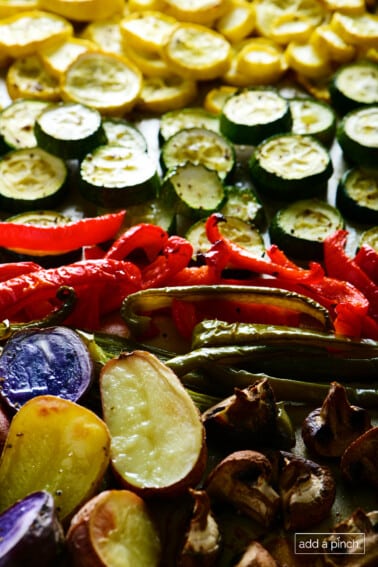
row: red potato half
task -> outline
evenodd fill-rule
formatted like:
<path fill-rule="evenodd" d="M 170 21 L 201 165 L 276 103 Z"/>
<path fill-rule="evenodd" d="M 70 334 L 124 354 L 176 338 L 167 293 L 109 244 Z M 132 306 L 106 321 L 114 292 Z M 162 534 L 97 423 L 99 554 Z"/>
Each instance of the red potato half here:
<path fill-rule="evenodd" d="M 61 521 L 65 521 L 87 500 L 92 496 L 99 487 L 109 463 L 110 435 L 105 423 L 93 412 L 73 402 L 58 397 L 46 395 L 33 398 L 23 405 L 12 420 L 0 462 L 0 511 L 4 510 L 32 492 L 42 490 L 50 492 L 54 498 L 58 517 Z"/>
<path fill-rule="evenodd" d="M 153 354 L 138 350 L 130 353 L 124 353 L 110 361 L 103 367 L 100 378 L 101 395 L 104 419 L 110 431 L 111 437 L 111 464 L 116 477 L 123 488 L 129 488 L 142 495 L 161 494 L 170 495 L 180 493 L 199 482 L 205 469 L 207 452 L 205 440 L 205 432 L 199 411 L 176 375 Z"/>
<path fill-rule="evenodd" d="M 82 507 L 72 519 L 66 537 L 68 551 L 74 567 L 155 567 L 159 565 L 161 553 L 161 544 L 158 532 L 151 518 L 146 504 L 141 497 L 128 490 L 106 490 L 95 496 Z"/>

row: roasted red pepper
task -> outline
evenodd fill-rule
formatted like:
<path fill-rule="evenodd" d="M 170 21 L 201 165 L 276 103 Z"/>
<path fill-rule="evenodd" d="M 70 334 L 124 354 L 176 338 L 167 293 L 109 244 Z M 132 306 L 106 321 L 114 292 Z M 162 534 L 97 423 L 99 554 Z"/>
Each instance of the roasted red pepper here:
<path fill-rule="evenodd" d="M 219 240 L 214 243 L 204 255 L 205 265 L 199 266 L 186 266 L 172 277 L 167 284 L 172 286 L 197 285 L 212 285 L 220 283 L 222 272 L 229 260 L 230 255 L 227 246 L 223 241 Z"/>
<path fill-rule="evenodd" d="M 156 225 L 145 223 L 141 223 L 130 228 L 117 239 L 115 241 L 107 252 L 105 257 L 111 259 L 123 260 L 136 250 L 141 249 L 145 254 L 147 259 L 151 262 L 161 252 L 168 242 L 168 235 L 166 231 L 160 227 Z"/>
<path fill-rule="evenodd" d="M 345 230 L 339 230 L 326 238 L 324 244 L 324 260 L 327 274 L 331 277 L 349 282 L 362 292 L 369 302 L 369 314 L 378 321 L 378 287 L 361 267 L 356 263 L 354 259 L 348 256 L 345 250 L 348 232 Z"/>
<path fill-rule="evenodd" d="M 355 256 L 354 260 L 357 265 L 365 272 L 376 285 L 378 285 L 378 253 L 375 249 L 368 245 L 364 244 L 360 248 Z"/>
<path fill-rule="evenodd" d="M 26 224 L 7 222 L 0 222 L 0 246 L 13 249 L 21 249 L 24 251 L 64 252 L 78 249 L 85 245 L 96 244 L 106 241 L 115 237 L 121 226 L 125 215 L 125 211 L 107 214 L 101 216 L 84 218 L 79 220 L 64 224 L 59 224 L 51 226 L 41 226 L 30 224 Z"/>
<path fill-rule="evenodd" d="M 34 262 L 30 261 L 26 261 L 22 262 L 16 262 L 12 263 L 12 262 L 0 264 L 0 282 L 4 282 L 12 278 L 20 275 L 29 273 L 40 269 L 40 266 Z"/>
<path fill-rule="evenodd" d="M 142 288 L 158 287 L 168 285 L 177 272 L 178 272 L 187 266 L 191 259 L 193 254 L 193 246 L 185 239 L 178 236 L 171 236 L 168 239 L 160 255 L 155 258 L 155 260 L 142 269 Z"/>
<path fill-rule="evenodd" d="M 100 316 L 119 308 L 123 298 L 141 288 L 141 276 L 139 268 L 130 262 L 106 259 L 95 260 L 81 261 L 65 266 L 49 269 L 42 269 L 12 278 L 0 284 L 0 319 L 21 320 L 25 314 L 32 318 L 43 316 L 54 307 L 56 300 L 56 293 L 61 286 L 69 286 L 73 288 L 77 296 L 77 303 L 68 322 L 85 328 L 91 328 L 99 323 Z"/>
<path fill-rule="evenodd" d="M 229 253 L 229 262 L 232 267 L 250 271 L 256 273 L 284 277 L 290 280 L 311 281 L 315 280 L 322 276 L 323 272 L 319 264 L 313 263 L 309 269 L 304 269 L 292 263 L 288 265 L 281 257 L 279 263 L 252 255 L 247 249 L 231 241 L 221 233 L 218 226 L 220 222 L 226 222 L 225 217 L 219 213 L 214 213 L 207 218 L 206 227 L 207 238 L 213 243 L 219 241 L 223 241 L 227 248 Z"/>

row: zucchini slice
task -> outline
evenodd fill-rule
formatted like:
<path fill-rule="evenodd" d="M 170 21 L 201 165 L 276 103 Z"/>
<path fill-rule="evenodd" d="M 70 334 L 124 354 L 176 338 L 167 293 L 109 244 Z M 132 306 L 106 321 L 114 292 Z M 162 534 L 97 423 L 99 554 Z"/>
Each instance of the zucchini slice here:
<path fill-rule="evenodd" d="M 168 171 L 163 181 L 161 192 L 162 197 L 164 201 L 175 209 L 175 213 L 195 220 L 204 217 L 221 208 L 225 201 L 225 191 L 224 186 L 217 172 L 208 168 L 202 164 L 195 164 L 188 162 L 185 164 L 179 165 Z"/>
<path fill-rule="evenodd" d="M 220 212 L 226 217 L 235 217 L 245 222 L 256 225 L 260 227 L 265 223 L 265 218 L 264 207 L 255 191 L 254 191 L 252 187 L 236 184 L 236 185 L 225 185 L 226 197 L 226 202 Z"/>
<path fill-rule="evenodd" d="M 103 119 L 102 124 L 108 144 L 120 145 L 133 151 L 139 149 L 143 152 L 148 152 L 148 147 L 147 140 L 139 129 L 125 119 L 118 117 L 107 117 Z"/>
<path fill-rule="evenodd" d="M 160 141 L 163 142 L 181 130 L 195 127 L 202 128 L 218 132 L 220 127 L 218 117 L 201 107 L 190 107 L 182 109 L 177 109 L 163 113 L 160 119 L 159 134 Z"/>
<path fill-rule="evenodd" d="M 378 252 L 378 225 L 370 228 L 365 231 L 363 231 L 360 237 L 359 243 L 359 247 L 364 246 L 362 245 L 366 244 L 370 246 Z"/>
<path fill-rule="evenodd" d="M 342 66 L 335 72 L 331 79 L 329 86 L 330 99 L 333 106 L 341 115 L 343 115 L 358 107 L 374 104 L 378 104 L 378 64 L 372 61 L 366 60 L 352 62 Z"/>
<path fill-rule="evenodd" d="M 336 202 L 337 206 L 346 218 L 359 223 L 368 224 L 378 224 L 378 170 L 366 169 L 359 167 L 355 167 L 346 171 L 340 179 L 337 187 L 336 196 Z"/>
<path fill-rule="evenodd" d="M 321 260 L 323 256 L 323 244 L 324 240 L 327 236 L 344 227 L 344 220 L 339 211 L 334 207 L 322 200 L 316 198 L 296 201 L 277 211 L 271 221 L 269 228 L 270 240 L 281 248 L 290 256 L 299 259 L 307 260 L 314 259 Z"/>
<path fill-rule="evenodd" d="M 21 149 L 35 147 L 37 143 L 34 132 L 34 127 L 36 119 L 42 111 L 46 109 L 50 103 L 41 100 L 29 99 L 20 99 L 13 102 L 3 109 L 0 115 L 0 137 L 1 143 L 9 152 L 9 149 Z"/>
<path fill-rule="evenodd" d="M 79 103 L 58 103 L 50 106 L 40 114 L 36 120 L 34 130 L 38 145 L 42 148 L 51 153 L 59 156 L 65 159 L 79 159 L 89 152 L 95 147 L 100 145 L 106 143 L 106 136 L 102 124 L 101 114 L 95 109 Z"/>
<path fill-rule="evenodd" d="M 201 163 L 210 169 L 215 170 L 221 179 L 225 179 L 230 174 L 234 167 L 235 163 L 235 150 L 232 143 L 219 133 L 203 128 L 193 127 L 195 128 L 184 129 L 179 131 L 168 139 L 163 145 L 161 149 L 161 164 L 164 172 L 177 165 L 185 163 L 189 161 L 194 164 Z"/>
<path fill-rule="evenodd" d="M 280 132 L 285 132 L 290 130 L 292 125 L 292 118 L 288 101 L 283 97 L 274 89 L 266 87 L 256 87 L 243 89 L 230 96 L 225 102 L 220 117 L 220 132 L 236 144 L 255 145 L 259 143 L 264 139 Z"/>
<path fill-rule="evenodd" d="M 321 142 L 327 146 L 331 145 L 334 139 L 336 131 L 336 115 L 334 111 L 328 104 L 310 97 L 294 97 L 289 103 L 293 121 L 292 132 L 296 134 L 307 135 L 313 135 Z"/>
<path fill-rule="evenodd" d="M 234 217 L 229 216 L 224 223 L 221 224 L 221 232 L 228 238 L 239 245 L 247 249 L 249 252 L 258 257 L 262 257 L 265 252 L 265 246 L 263 237 L 259 229 L 249 223 Z M 186 239 L 193 245 L 193 254 L 195 259 L 208 251 L 211 245 L 206 235 L 206 219 L 200 219 L 189 228 L 185 235 Z"/>
<path fill-rule="evenodd" d="M 16 213 L 42 208 L 50 209 L 59 205 L 66 195 L 66 190 L 68 170 L 64 160 L 47 152 L 41 148 L 36 147 L 28 149 L 12 150 L 0 158 L 0 207 L 5 210 Z"/>
<path fill-rule="evenodd" d="M 80 184 L 80 190 L 83 197 L 87 200 L 101 207 L 110 208 L 139 204 L 152 199 L 156 196 L 160 183 L 155 161 L 145 152 L 141 152 L 138 148 L 134 151 L 122 146 L 109 144 L 95 148 L 92 152 L 87 154 L 81 162 L 79 170 Z"/>
<path fill-rule="evenodd" d="M 337 129 L 336 136 L 343 153 L 346 160 L 361 167 L 372 168 L 376 169 L 378 165 L 378 104 L 355 109 L 346 114 L 339 123 Z"/>
<path fill-rule="evenodd" d="M 325 188 L 328 180 L 333 172 L 333 166 L 329 152 L 315 137 L 288 133 L 270 137 L 258 145 L 249 160 L 249 168 L 252 179 L 255 183 L 266 196 L 290 201 L 318 196 Z"/>

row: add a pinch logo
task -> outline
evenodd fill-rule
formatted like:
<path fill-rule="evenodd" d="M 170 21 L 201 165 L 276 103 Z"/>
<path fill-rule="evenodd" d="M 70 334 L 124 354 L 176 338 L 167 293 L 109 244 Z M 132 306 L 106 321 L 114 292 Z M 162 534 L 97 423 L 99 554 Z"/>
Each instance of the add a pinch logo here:
<path fill-rule="evenodd" d="M 365 533 L 307 533 L 301 532 L 295 534 L 294 541 L 294 551 L 296 555 L 313 554 L 344 555 L 365 555 Z"/>

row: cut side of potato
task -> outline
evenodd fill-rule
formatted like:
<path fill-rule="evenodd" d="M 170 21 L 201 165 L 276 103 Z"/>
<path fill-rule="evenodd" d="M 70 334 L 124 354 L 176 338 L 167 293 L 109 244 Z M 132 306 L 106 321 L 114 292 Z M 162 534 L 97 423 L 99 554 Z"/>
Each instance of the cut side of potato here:
<path fill-rule="evenodd" d="M 204 471 L 206 448 L 203 425 L 197 408 L 178 378 L 170 369 L 155 356 L 145 351 L 136 351 L 129 353 L 124 353 L 108 362 L 103 368 L 100 378 L 101 395 L 104 419 L 110 431 L 111 437 L 111 463 L 115 474 L 123 487 L 132 489 L 139 494 L 176 494 L 199 482 Z"/>
<path fill-rule="evenodd" d="M 22 406 L 12 420 L 0 463 L 0 510 L 4 510 L 18 500 L 35 491 L 45 490 L 53 495 L 59 520 L 65 521 L 96 492 L 108 467 L 110 438 L 108 430 L 104 422 L 91 411 L 73 402 L 51 395 L 45 395 L 32 398 Z"/>
<path fill-rule="evenodd" d="M 160 564 L 161 544 L 158 532 L 151 518 L 146 504 L 143 499 L 132 492 L 127 490 L 107 490 L 98 494 L 85 504 L 72 519 L 66 538 L 68 550 L 72 557 L 75 567 L 102 567 L 106 565 L 114 567 L 154 567 Z"/>

